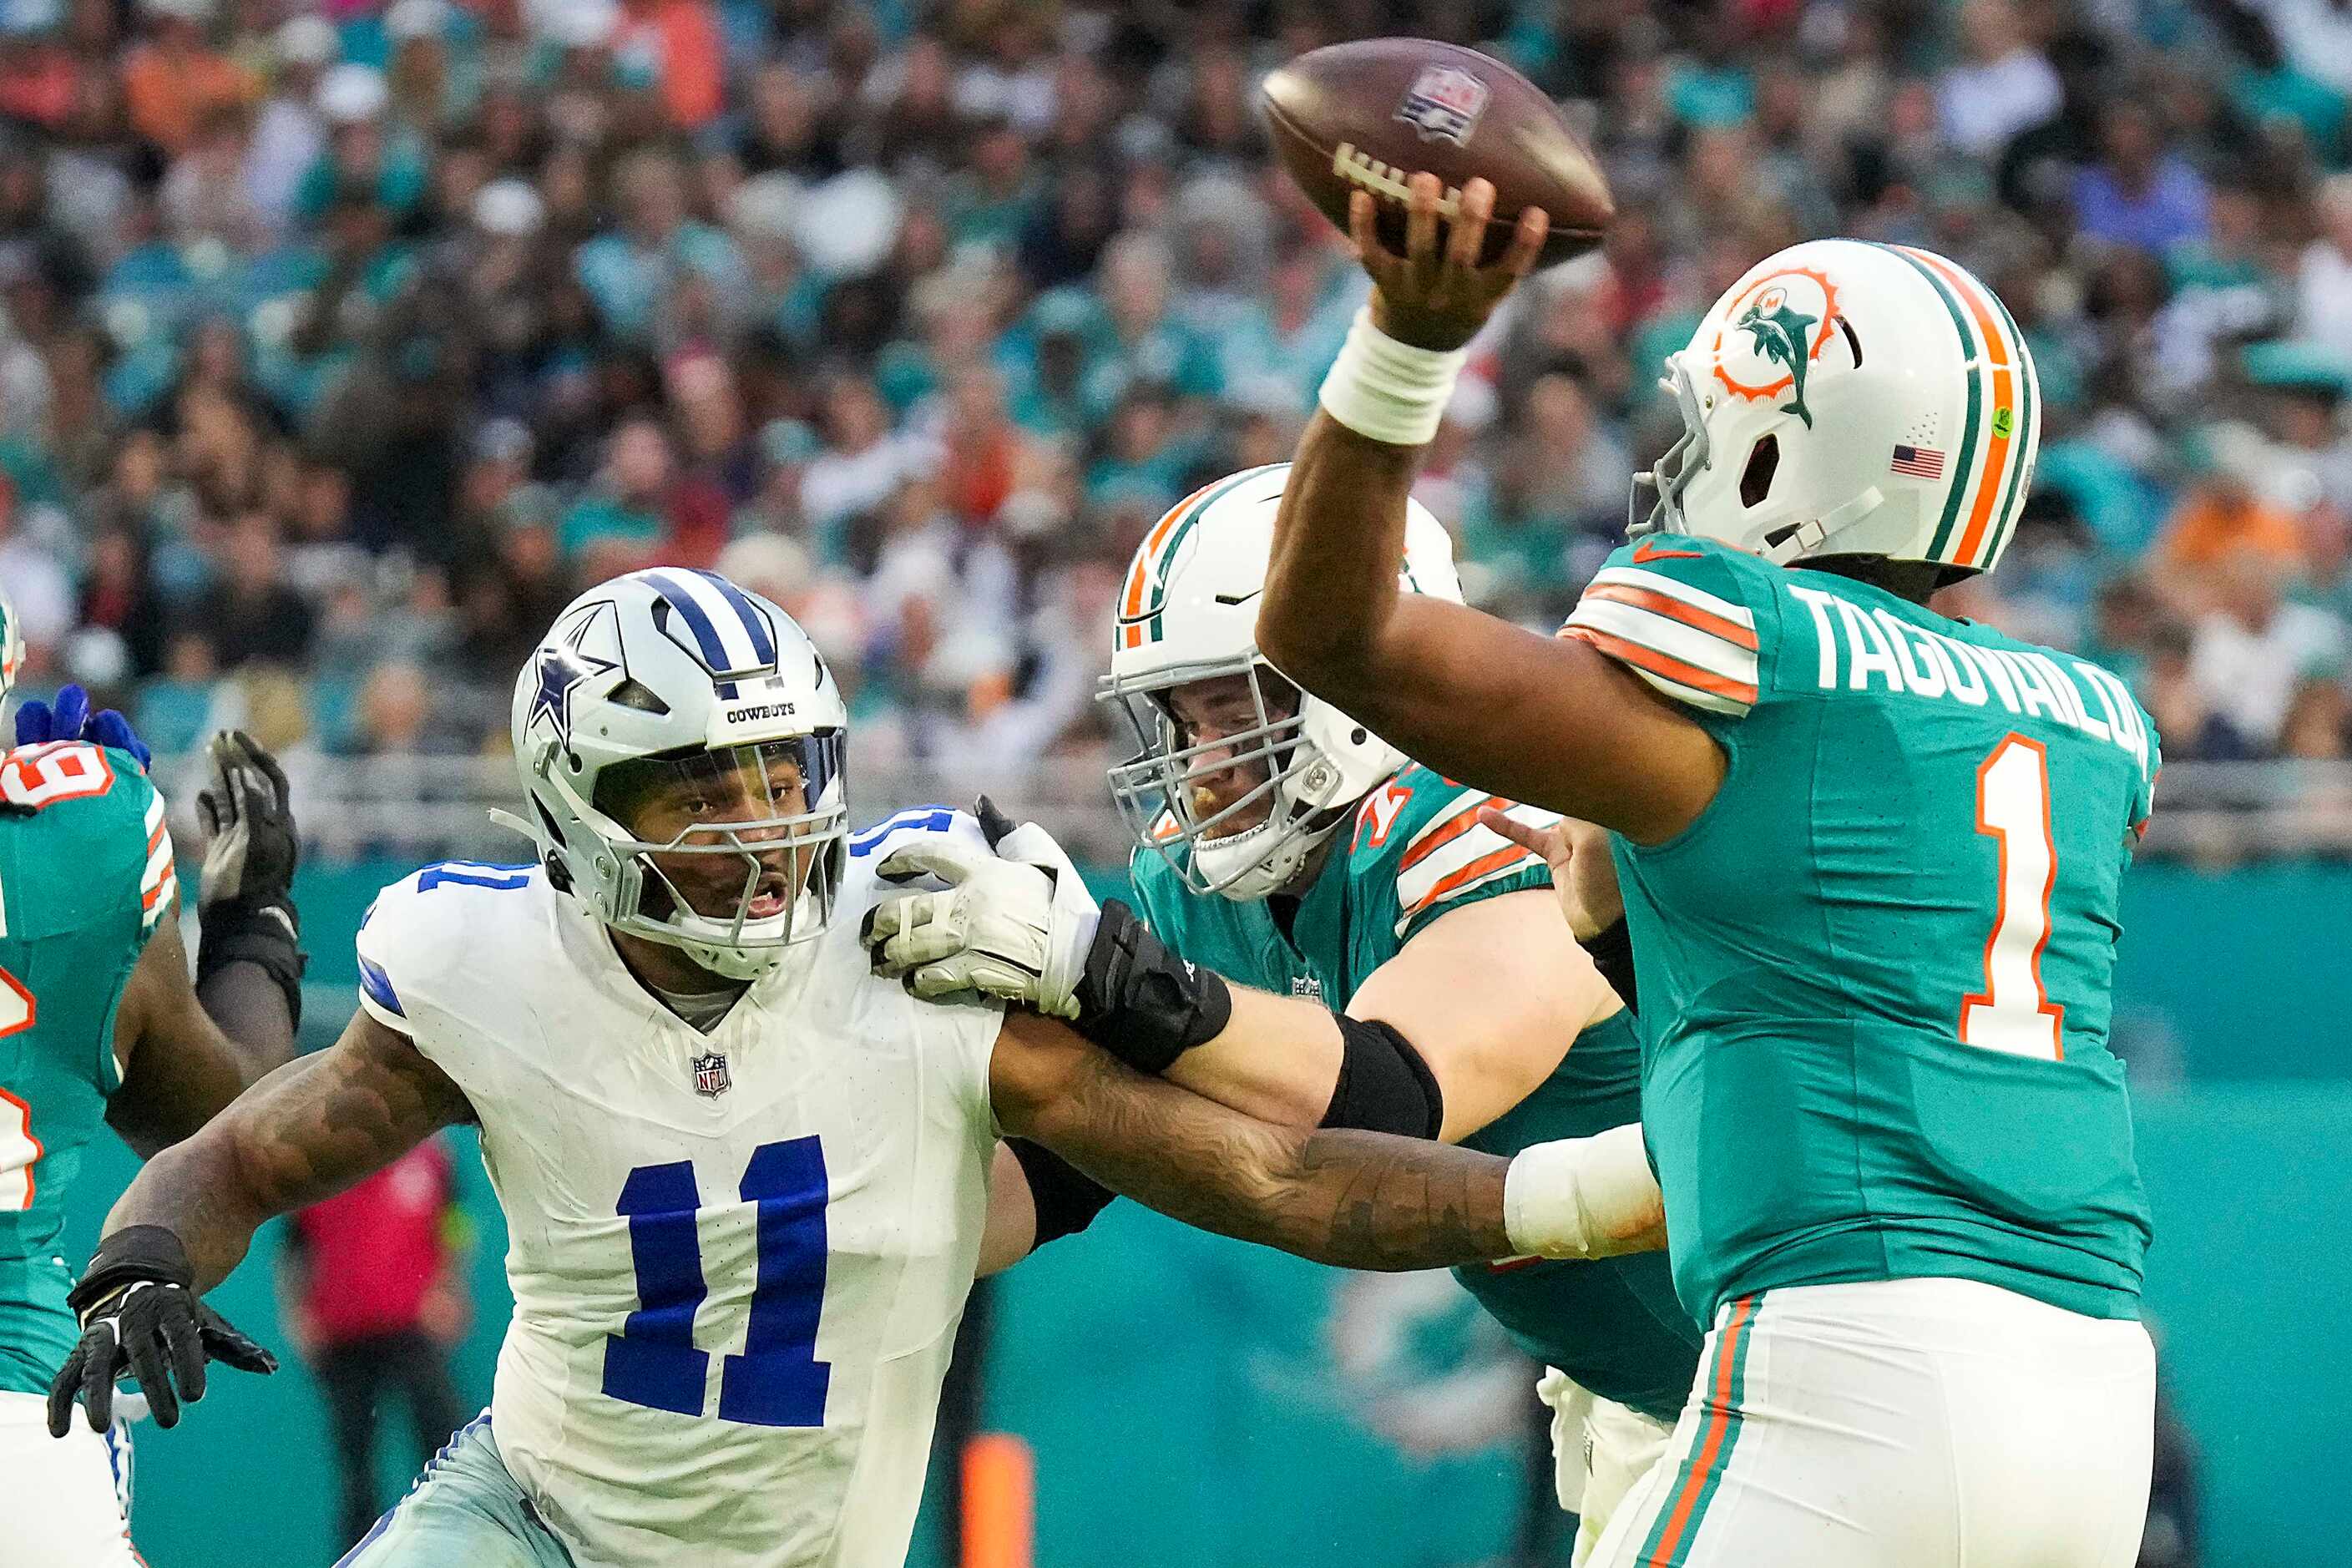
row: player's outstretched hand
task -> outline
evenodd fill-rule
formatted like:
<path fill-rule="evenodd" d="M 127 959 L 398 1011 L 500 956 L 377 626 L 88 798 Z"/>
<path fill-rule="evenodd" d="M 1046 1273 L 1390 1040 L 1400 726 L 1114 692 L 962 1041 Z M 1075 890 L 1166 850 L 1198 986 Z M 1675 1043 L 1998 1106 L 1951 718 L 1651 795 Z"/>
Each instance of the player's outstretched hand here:
<path fill-rule="evenodd" d="M 58 741 L 81 741 L 126 752 L 136 758 L 143 771 L 152 764 L 152 752 L 120 711 L 111 709 L 91 711 L 88 690 L 79 684 L 69 684 L 59 689 L 54 704 L 29 698 L 20 704 L 15 719 L 16 745 L 23 746 Z"/>
<path fill-rule="evenodd" d="M 1537 827 L 1519 821 L 1490 805 L 1479 811 L 1482 825 L 1543 858 L 1549 868 L 1557 897 L 1575 939 L 1583 943 L 1623 917 L 1623 905 L 1605 831 L 1572 818 L 1562 817 L 1548 826 Z"/>
<path fill-rule="evenodd" d="M 1549 216 L 1538 206 L 1521 212 L 1510 246 L 1493 266 L 1478 265 L 1488 223 L 1492 220 L 1496 192 L 1487 180 L 1474 177 L 1463 185 L 1450 221 L 1441 215 L 1442 185 L 1435 174 L 1419 172 L 1409 178 L 1405 253 L 1400 256 L 1381 243 L 1376 232 L 1377 205 L 1370 193 L 1358 190 L 1350 198 L 1349 227 L 1360 260 L 1376 286 L 1370 306 L 1373 324 L 1400 342 L 1444 352 L 1460 348 L 1477 333 L 1502 298 L 1536 266 L 1549 228 Z"/>
<path fill-rule="evenodd" d="M 1076 994 L 1100 910 L 1059 844 L 1034 823 L 1015 826 L 983 795 L 976 811 L 992 849 L 987 852 L 949 837 L 923 836 L 891 854 L 876 869 L 879 878 L 898 883 L 929 875 L 948 885 L 945 891 L 913 891 L 885 900 L 866 913 L 859 932 L 877 974 L 900 979 L 912 994 L 929 1000 L 981 994 L 1067 1019 L 1078 1016 Z"/>
<path fill-rule="evenodd" d="M 237 1369 L 264 1374 L 276 1371 L 276 1358 L 201 1300 L 194 1289 L 194 1269 L 176 1234 L 158 1226 L 127 1226 L 106 1237 L 68 1300 L 79 1317 L 84 1332 L 49 1387 L 47 1425 L 54 1437 L 68 1432 L 78 1395 L 92 1429 L 104 1432 L 114 1420 L 115 1381 L 126 1373 L 137 1378 L 152 1415 L 161 1427 L 175 1426 L 184 1400 L 192 1402 L 205 1395 L 208 1363 L 217 1361 Z"/>
<path fill-rule="evenodd" d="M 277 760 L 243 731 L 216 732 L 208 747 L 213 777 L 197 797 L 198 814 L 206 836 L 199 900 L 202 912 L 283 910 L 289 935 L 292 929 L 290 889 L 299 856 L 299 841 L 286 775 Z"/>

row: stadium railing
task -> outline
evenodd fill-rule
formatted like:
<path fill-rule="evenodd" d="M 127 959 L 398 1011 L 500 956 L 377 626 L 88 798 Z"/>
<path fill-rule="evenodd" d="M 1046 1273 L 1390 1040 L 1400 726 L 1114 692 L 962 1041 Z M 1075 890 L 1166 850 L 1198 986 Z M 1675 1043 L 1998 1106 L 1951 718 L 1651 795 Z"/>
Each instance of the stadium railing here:
<path fill-rule="evenodd" d="M 361 859 L 524 858 L 529 852 L 518 835 L 489 821 L 490 807 L 519 808 L 512 763 L 501 756 L 394 754 L 352 758 L 293 752 L 285 757 L 309 855 L 332 861 Z M 2352 762 L 2176 763 L 2164 768 L 2143 854 L 2212 866 L 2258 859 L 2352 856 Z M 1041 822 L 1082 864 L 1123 865 L 1131 841 L 1108 795 L 1100 766 L 1087 758 L 1042 759 L 1013 777 L 932 768 L 859 766 L 852 776 L 852 820 L 861 826 L 908 806 L 937 803 L 966 807 L 984 790 L 1012 816 Z M 184 832 L 194 831 L 193 801 L 204 777 L 201 755 L 158 758 L 153 771 Z"/>

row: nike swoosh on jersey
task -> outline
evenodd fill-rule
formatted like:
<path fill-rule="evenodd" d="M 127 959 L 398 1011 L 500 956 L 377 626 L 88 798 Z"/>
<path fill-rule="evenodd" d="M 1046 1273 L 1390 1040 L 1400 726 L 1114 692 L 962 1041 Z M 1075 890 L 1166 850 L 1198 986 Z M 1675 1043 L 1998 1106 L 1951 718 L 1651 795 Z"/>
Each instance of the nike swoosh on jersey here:
<path fill-rule="evenodd" d="M 1644 539 L 1636 544 L 1632 556 L 1633 563 L 1640 563 L 1664 558 L 1703 558 L 1704 552 L 1696 550 L 1661 547 L 1654 540 Z"/>

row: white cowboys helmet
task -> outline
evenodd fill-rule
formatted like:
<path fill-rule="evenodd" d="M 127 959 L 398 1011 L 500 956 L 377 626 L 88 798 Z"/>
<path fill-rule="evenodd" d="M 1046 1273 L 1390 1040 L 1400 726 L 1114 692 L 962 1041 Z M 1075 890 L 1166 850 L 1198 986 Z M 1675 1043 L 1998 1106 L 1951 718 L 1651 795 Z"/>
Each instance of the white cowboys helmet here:
<path fill-rule="evenodd" d="M 776 964 L 785 946 L 816 937 L 830 921 L 845 860 L 848 826 L 842 773 L 846 710 L 831 675 L 800 627 L 774 604 L 713 574 L 661 567 L 630 574 L 588 590 L 564 610 L 518 676 L 510 710 L 513 746 L 534 821 L 501 818 L 537 837 L 551 876 L 612 929 L 680 948 L 704 967 L 736 979 L 754 979 Z M 798 795 L 794 809 L 724 817 L 656 842 L 636 837 L 623 816 L 646 789 L 691 781 L 711 784 L 715 798 L 771 803 Z M 741 891 L 723 911 L 697 907 L 655 858 L 721 857 L 741 865 Z"/>
<path fill-rule="evenodd" d="M 1941 563 L 1962 574 L 1990 570 L 2008 543 L 2032 476 L 2042 426 L 2039 382 L 2023 335 L 1994 292 L 1957 264 L 1926 250 L 1843 238 L 1797 244 L 1759 263 L 1715 303 L 1685 349 L 1668 357 L 1664 384 L 1680 408 L 1685 432 L 1650 473 L 1635 476 L 1631 534 L 1670 531 L 1715 539 L 1778 562 L 1847 554 Z M 1643 516 L 1643 490 L 1656 493 Z"/>
<path fill-rule="evenodd" d="M 1164 857 L 1191 888 L 1241 901 L 1259 900 L 1286 889 L 1361 798 L 1406 763 L 1403 754 L 1348 716 L 1286 679 L 1256 652 L 1255 618 L 1271 554 L 1275 515 L 1290 468 L 1286 462 L 1247 470 L 1206 486 L 1167 512 L 1145 537 L 1122 584 L 1113 631 L 1112 663 L 1098 700 L 1120 704 L 1144 743 L 1140 755 L 1108 773 L 1114 795 L 1138 840 Z M 1202 742 L 1192 742 L 1169 703 L 1173 689 L 1196 681 L 1245 674 L 1255 714 L 1246 725 Z M 1401 582 L 1404 589 L 1459 602 L 1463 596 L 1446 531 L 1425 508 L 1410 502 Z M 1206 800 L 1199 785 L 1239 768 L 1264 775 L 1245 795 L 1218 805 Z"/>

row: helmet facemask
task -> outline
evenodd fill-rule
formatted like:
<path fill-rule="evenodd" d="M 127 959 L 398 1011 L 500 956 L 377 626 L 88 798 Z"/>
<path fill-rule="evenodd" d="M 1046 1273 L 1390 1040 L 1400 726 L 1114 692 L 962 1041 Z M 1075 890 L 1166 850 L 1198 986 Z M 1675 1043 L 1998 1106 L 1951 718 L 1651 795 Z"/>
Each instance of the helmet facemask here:
<path fill-rule="evenodd" d="M 1688 531 L 1681 503 L 1682 495 L 1698 473 L 1711 466 L 1711 448 L 1704 409 L 1696 386 L 1680 353 L 1666 358 L 1666 373 L 1658 384 L 1674 397 L 1681 419 L 1682 432 L 1649 469 L 1633 474 L 1628 510 L 1628 537 L 1636 539 L 1651 533 Z M 1644 516 L 1642 501 L 1645 489 L 1655 498 Z"/>
<path fill-rule="evenodd" d="M 785 948 L 817 938 L 829 925 L 842 877 L 849 826 L 841 788 L 842 735 L 836 729 L 804 735 L 716 748 L 691 748 L 613 764 L 598 778 L 594 802 L 582 802 L 558 770 L 550 769 L 546 783 L 564 793 L 575 816 L 601 841 L 595 853 L 611 888 L 611 907 L 602 917 L 616 931 L 679 948 L 701 966 L 730 978 L 751 981 L 773 967 Z"/>
<path fill-rule="evenodd" d="M 1159 670 L 1145 678 L 1107 678 L 1101 700 L 1119 702 L 1142 743 L 1139 755 L 1108 773 L 1112 793 L 1136 839 L 1157 852 L 1192 890 L 1253 902 L 1290 889 L 1334 828 L 1350 815 L 1356 797 L 1334 801 L 1326 798 L 1343 780 L 1314 732 L 1314 719 L 1328 711 L 1261 658 L 1244 654 L 1231 660 Z M 1196 742 L 1172 704 L 1177 689 L 1201 683 L 1240 677 L 1238 722 Z M 1242 786 L 1213 787 L 1239 773 Z"/>

